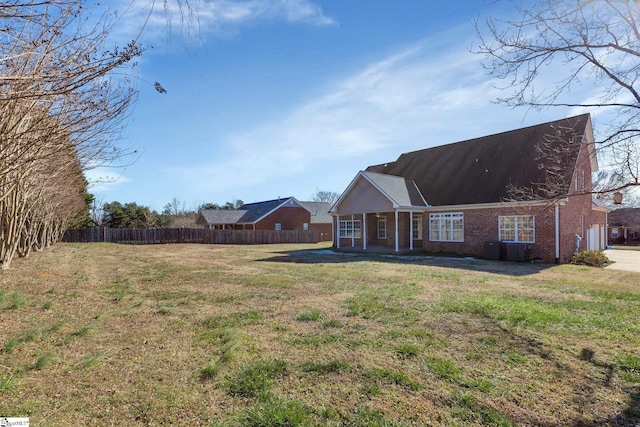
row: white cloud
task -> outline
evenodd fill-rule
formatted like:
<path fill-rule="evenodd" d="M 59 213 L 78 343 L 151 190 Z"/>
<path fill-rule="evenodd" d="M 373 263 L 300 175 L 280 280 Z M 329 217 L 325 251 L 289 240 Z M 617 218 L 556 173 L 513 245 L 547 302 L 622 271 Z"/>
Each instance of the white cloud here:
<path fill-rule="evenodd" d="M 113 10 L 117 10 L 118 23 L 114 30 L 116 39 L 129 40 L 137 36 L 144 26 L 143 39 L 152 43 L 166 40 L 169 35 L 196 35 L 195 39 L 205 38 L 209 35 L 220 37 L 227 37 L 236 33 L 244 26 L 262 21 L 281 21 L 293 24 L 301 24 L 321 26 L 336 25 L 336 21 L 324 14 L 321 7 L 309 0 L 194 0 L 187 2 L 172 0 L 165 2 L 161 0 L 149 0 L 145 2 L 137 0 L 120 0 L 120 6 L 111 6 Z"/>
<path fill-rule="evenodd" d="M 487 134 L 487 129 L 502 131 L 518 127 L 522 114 L 490 103 L 498 95 L 479 63 L 479 57 L 468 52 L 463 42 L 452 46 L 444 52 L 434 50 L 432 40 L 425 41 L 370 65 L 354 75 L 344 78 L 327 88 L 323 95 L 304 104 L 280 119 L 234 136 L 223 142 L 224 154 L 214 161 L 168 170 L 175 179 L 190 185 L 196 194 L 211 191 L 213 182 L 217 193 L 234 189 L 236 195 L 248 192 L 265 183 L 286 182 L 285 193 L 295 195 L 299 177 L 305 176 L 307 188 L 309 177 L 327 175 L 339 176 L 340 184 L 346 186 L 357 171 L 375 163 L 394 160 L 400 153 Z M 297 194 L 305 197 L 314 190 L 312 185 L 307 192 L 298 188 Z M 491 115 L 492 109 L 501 113 Z"/>

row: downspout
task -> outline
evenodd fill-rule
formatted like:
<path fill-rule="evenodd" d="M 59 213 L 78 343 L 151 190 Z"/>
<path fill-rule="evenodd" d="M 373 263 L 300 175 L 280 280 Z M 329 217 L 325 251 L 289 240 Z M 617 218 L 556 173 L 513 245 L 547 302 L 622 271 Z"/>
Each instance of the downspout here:
<path fill-rule="evenodd" d="M 608 247 L 609 232 L 608 221 L 608 212 L 605 212 L 604 237 L 603 239 L 604 249 L 607 249 Z"/>
<path fill-rule="evenodd" d="M 559 207 L 557 203 L 555 206 L 555 263 L 559 265 L 560 257 L 560 247 L 559 243 L 560 236 L 559 238 L 560 233 L 559 226 Z"/>

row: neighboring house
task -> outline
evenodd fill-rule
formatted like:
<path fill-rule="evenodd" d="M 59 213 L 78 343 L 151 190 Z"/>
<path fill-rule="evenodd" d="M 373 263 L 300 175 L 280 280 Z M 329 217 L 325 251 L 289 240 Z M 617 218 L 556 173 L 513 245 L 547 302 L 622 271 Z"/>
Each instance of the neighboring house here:
<path fill-rule="evenodd" d="M 640 208 L 619 208 L 609 213 L 608 220 L 608 236 L 609 244 L 621 244 L 640 245 Z"/>
<path fill-rule="evenodd" d="M 301 204 L 311 212 L 310 224 L 309 229 L 318 231 L 318 237 L 319 241 L 332 241 L 332 228 L 333 218 L 329 212 L 331 207 L 330 203 L 324 202 L 314 202 L 302 201 Z"/>
<path fill-rule="evenodd" d="M 205 228 L 214 229 L 257 230 L 309 230 L 311 221 L 311 211 L 299 201 L 292 197 L 254 203 L 246 204 L 236 210 L 200 210 L 195 223 Z"/>
<path fill-rule="evenodd" d="M 341 249 L 406 251 L 419 250 L 448 252 L 508 260 L 534 260 L 563 263 L 570 262 L 575 250 L 605 249 L 607 208 L 597 203 L 590 193 L 592 174 L 597 170 L 590 116 L 586 114 L 565 119 L 484 137 L 403 154 L 394 162 L 372 166 L 358 173 L 330 211 L 335 219 L 334 247 Z M 558 180 L 556 187 L 563 195 L 558 202 L 545 195 L 553 179 Z M 514 189 L 531 187 L 528 200 L 514 198 Z M 542 153 L 562 153 L 544 157 Z"/>

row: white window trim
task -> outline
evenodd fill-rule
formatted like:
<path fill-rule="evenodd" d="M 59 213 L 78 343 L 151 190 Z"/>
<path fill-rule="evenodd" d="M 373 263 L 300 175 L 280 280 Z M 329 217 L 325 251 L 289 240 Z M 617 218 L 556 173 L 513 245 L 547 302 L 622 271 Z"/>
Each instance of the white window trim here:
<path fill-rule="evenodd" d="M 498 240 L 501 241 L 519 243 L 535 243 L 536 230 L 536 226 L 535 215 L 502 215 L 498 217 Z M 532 241 L 518 240 L 518 231 L 521 229 L 518 225 L 519 221 L 518 219 L 523 217 L 532 218 Z M 514 240 L 503 240 L 502 235 L 503 230 L 501 226 L 501 222 L 502 218 L 514 218 Z"/>
<path fill-rule="evenodd" d="M 275 231 L 281 231 L 281 223 L 275 223 Z"/>
<path fill-rule="evenodd" d="M 412 239 L 415 240 L 423 240 L 423 215 L 421 214 L 413 214 L 412 216 L 411 214 L 412 220 L 411 229 Z M 414 235 L 414 229 L 413 224 L 418 224 L 417 230 L 417 234 Z"/>
<path fill-rule="evenodd" d="M 340 220 L 338 226 L 338 238 L 361 238 L 361 234 L 362 230 L 361 225 L 361 220 L 352 220 Z M 343 223 L 346 227 L 341 227 Z"/>
<path fill-rule="evenodd" d="M 382 215 L 377 218 L 377 238 L 380 239 L 387 239 L 387 219 L 386 215 Z M 385 225 L 381 228 L 380 226 L 381 224 Z"/>
<path fill-rule="evenodd" d="M 433 213 L 429 215 L 429 241 L 438 242 L 464 242 L 464 212 L 444 212 L 442 213 Z M 462 239 L 442 239 L 442 225 L 443 221 L 451 222 L 452 238 L 455 233 L 453 233 L 453 223 L 455 219 L 462 219 Z M 432 232 L 432 220 L 438 219 L 439 227 L 438 233 L 439 239 L 433 239 Z"/>

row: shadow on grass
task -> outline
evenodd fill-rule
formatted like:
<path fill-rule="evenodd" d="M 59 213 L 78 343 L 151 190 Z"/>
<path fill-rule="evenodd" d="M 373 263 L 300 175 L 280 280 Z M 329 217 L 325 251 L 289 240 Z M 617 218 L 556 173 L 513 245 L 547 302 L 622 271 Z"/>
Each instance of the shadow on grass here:
<path fill-rule="evenodd" d="M 302 249 L 276 252 L 276 256 L 260 260 L 260 262 L 287 262 L 301 264 L 354 263 L 370 261 L 385 262 L 398 264 L 431 266 L 462 269 L 514 276 L 523 276 L 532 275 L 554 266 L 553 264 L 521 262 L 495 261 L 444 253 L 431 253 L 421 252 L 417 253 L 397 254 L 350 252 L 337 251 L 332 249 Z"/>

